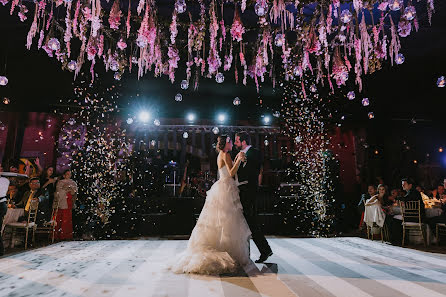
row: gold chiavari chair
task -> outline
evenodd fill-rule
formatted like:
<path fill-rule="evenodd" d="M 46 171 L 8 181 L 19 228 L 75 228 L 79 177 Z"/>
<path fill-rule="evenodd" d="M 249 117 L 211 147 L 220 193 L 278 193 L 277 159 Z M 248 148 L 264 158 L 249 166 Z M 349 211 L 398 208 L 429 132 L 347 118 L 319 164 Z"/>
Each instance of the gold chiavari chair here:
<path fill-rule="evenodd" d="M 58 200 L 56 200 L 53 208 L 51 216 L 50 221 L 45 222 L 44 221 L 43 226 L 37 226 L 36 230 L 36 234 L 48 234 L 48 238 L 51 238 L 51 242 L 54 243 L 54 239 L 57 223 L 57 214 L 59 206 Z"/>
<path fill-rule="evenodd" d="M 440 236 L 442 235 L 446 235 L 446 224 L 444 223 L 437 223 L 436 226 L 436 231 L 437 245 L 441 244 L 440 243 Z"/>
<path fill-rule="evenodd" d="M 421 233 L 423 241 L 425 247 L 426 245 L 426 238 L 424 233 L 425 229 L 425 225 L 422 223 L 421 218 L 420 201 L 405 201 L 407 202 L 400 201 L 400 205 L 402 213 L 402 222 L 403 230 L 402 247 L 405 243 L 406 232 Z"/>
<path fill-rule="evenodd" d="M 17 230 L 23 230 L 25 234 L 25 249 L 27 249 L 28 244 L 29 232 L 31 229 L 33 233 L 32 236 L 32 241 L 34 246 L 35 240 L 36 220 L 37 216 L 39 201 L 38 199 L 34 198 L 30 201 L 30 205 L 28 213 L 28 217 L 26 222 L 17 222 L 9 223 L 5 226 L 5 230 L 7 226 L 7 228 L 11 229 L 11 247 Z"/>

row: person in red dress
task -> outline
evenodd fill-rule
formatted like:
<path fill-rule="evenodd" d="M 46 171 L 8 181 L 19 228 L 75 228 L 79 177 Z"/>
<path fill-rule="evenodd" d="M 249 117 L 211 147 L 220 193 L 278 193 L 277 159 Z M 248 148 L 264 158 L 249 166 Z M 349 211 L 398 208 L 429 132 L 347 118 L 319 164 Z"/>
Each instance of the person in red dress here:
<path fill-rule="evenodd" d="M 58 203 L 58 209 L 56 219 L 57 224 L 56 226 L 55 239 L 60 240 L 69 240 L 73 239 L 73 234 L 72 211 L 75 202 L 77 191 L 77 185 L 71 178 L 71 170 L 66 170 L 63 174 L 62 179 L 57 182 L 55 195 L 54 199 L 53 208 L 57 207 Z"/>

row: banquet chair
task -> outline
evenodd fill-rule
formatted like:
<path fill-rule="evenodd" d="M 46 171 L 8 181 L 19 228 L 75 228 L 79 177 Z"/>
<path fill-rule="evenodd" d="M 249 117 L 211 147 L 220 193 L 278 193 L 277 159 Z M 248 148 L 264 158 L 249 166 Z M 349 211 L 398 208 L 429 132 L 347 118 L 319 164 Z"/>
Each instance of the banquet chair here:
<path fill-rule="evenodd" d="M 36 221 L 38 209 L 39 201 L 38 199 L 32 199 L 30 203 L 30 207 L 28 213 L 28 217 L 26 222 L 15 222 L 6 224 L 5 229 L 7 228 L 11 229 L 11 246 L 13 246 L 13 241 L 17 230 L 23 230 L 25 234 L 25 249 L 27 249 L 28 243 L 29 233 L 31 229 L 33 233 L 32 238 L 33 245 L 34 245 L 35 239 Z"/>
<path fill-rule="evenodd" d="M 426 245 L 426 237 L 424 233 L 425 229 L 424 223 L 422 223 L 421 218 L 420 201 L 405 201 L 407 202 L 400 201 L 400 205 L 402 213 L 402 223 L 403 229 L 402 244 L 403 247 L 405 243 L 406 232 L 422 233 L 421 234 L 423 241 L 425 247 Z"/>
<path fill-rule="evenodd" d="M 373 226 L 370 226 L 366 224 L 367 232 L 367 238 L 372 240 L 373 241 L 374 234 L 373 233 L 373 229 L 375 228 L 379 228 L 381 237 L 381 241 L 384 242 L 384 234 L 386 233 L 385 226 L 381 227 L 376 224 L 376 222 L 373 222 Z"/>
<path fill-rule="evenodd" d="M 55 203 L 53 210 L 52 208 L 52 213 L 49 221 L 44 222 L 42 226 L 37 226 L 36 229 L 35 233 L 38 234 L 48 234 L 48 239 L 52 238 L 51 239 L 51 243 L 54 243 L 54 239 L 57 223 L 57 214 L 59 206 L 58 200 L 56 200 Z"/>
<path fill-rule="evenodd" d="M 446 235 L 446 224 L 444 223 L 437 223 L 436 226 L 436 231 L 437 245 L 441 244 L 440 243 L 440 236 L 442 235 Z"/>

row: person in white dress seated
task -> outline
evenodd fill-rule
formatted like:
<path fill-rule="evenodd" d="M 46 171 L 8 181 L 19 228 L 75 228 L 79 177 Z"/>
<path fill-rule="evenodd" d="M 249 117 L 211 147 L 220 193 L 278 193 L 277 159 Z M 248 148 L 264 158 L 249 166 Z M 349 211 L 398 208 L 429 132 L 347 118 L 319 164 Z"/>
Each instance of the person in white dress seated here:
<path fill-rule="evenodd" d="M 364 221 L 369 227 L 373 227 L 374 222 L 380 227 L 383 227 L 385 220 L 386 216 L 382 208 L 382 204 L 386 197 L 386 187 L 382 184 L 378 186 L 378 194 L 372 197 L 366 201 L 365 206 L 365 210 Z"/>
<path fill-rule="evenodd" d="M 217 161 L 219 176 L 218 180 L 207 193 L 206 201 L 188 242 L 186 250 L 177 256 L 169 267 L 173 272 L 178 273 L 212 274 L 212 275 L 232 273 L 252 263 L 249 253 L 249 240 L 251 232 L 245 219 L 239 195 L 238 183 L 234 179 L 241 162 L 246 158 L 244 152 L 239 153 L 233 162 L 229 153 L 232 149 L 233 144 L 229 136 L 219 136 L 217 143 L 218 156 Z"/>

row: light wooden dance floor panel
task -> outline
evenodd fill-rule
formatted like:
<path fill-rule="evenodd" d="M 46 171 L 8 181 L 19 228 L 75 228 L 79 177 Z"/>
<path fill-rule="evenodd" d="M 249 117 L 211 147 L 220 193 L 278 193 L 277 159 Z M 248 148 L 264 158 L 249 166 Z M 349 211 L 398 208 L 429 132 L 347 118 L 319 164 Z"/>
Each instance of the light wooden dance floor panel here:
<path fill-rule="evenodd" d="M 317 296 L 363 297 L 368 296 L 402 296 L 425 297 L 446 296 L 446 255 L 428 253 L 402 248 L 358 238 L 302 239 L 280 238 L 268 238 L 274 253 L 266 264 L 249 266 L 236 275 L 225 275 L 218 277 L 174 274 L 166 269 L 166 264 L 186 247 L 187 240 L 137 240 L 66 242 L 6 257 L 0 259 L 0 296 L 14 296 L 18 297 L 33 296 L 63 296 L 67 297 L 84 296 L 100 297 L 105 296 L 206 297 L 211 296 L 242 297 L 271 296 L 277 297 L 298 296 L 308 297 Z M 258 251 L 251 242 L 252 259 L 258 258 Z"/>

